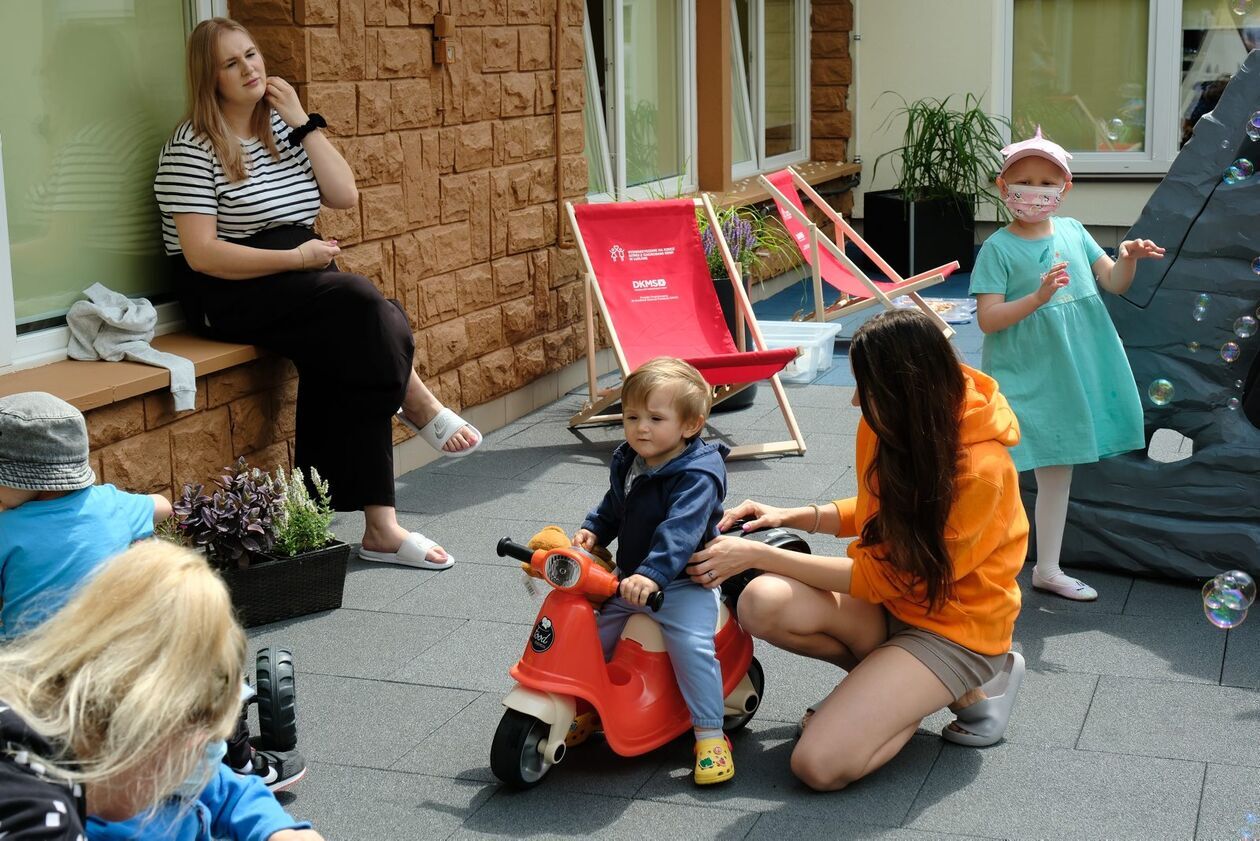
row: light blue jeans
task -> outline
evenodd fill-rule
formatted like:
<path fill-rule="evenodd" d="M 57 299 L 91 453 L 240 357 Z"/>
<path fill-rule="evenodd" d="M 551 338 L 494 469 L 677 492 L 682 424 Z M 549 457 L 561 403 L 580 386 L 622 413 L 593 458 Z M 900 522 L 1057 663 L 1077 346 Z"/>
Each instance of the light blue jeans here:
<path fill-rule="evenodd" d="M 610 658 L 626 622 L 633 613 L 645 613 L 659 624 L 681 693 L 691 713 L 694 727 L 702 729 L 721 729 L 724 715 L 724 698 L 720 668 L 715 653 L 714 639 L 719 607 L 719 591 L 702 587 L 687 579 L 676 579 L 667 586 L 661 610 L 654 614 L 646 607 L 631 605 L 619 596 L 614 596 L 604 603 L 598 615 L 599 632 L 605 658 Z"/>

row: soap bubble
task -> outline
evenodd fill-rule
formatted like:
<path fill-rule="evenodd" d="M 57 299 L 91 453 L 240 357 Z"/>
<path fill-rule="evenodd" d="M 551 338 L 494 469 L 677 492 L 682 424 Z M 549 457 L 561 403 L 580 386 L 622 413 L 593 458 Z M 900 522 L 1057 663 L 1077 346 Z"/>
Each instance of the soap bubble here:
<path fill-rule="evenodd" d="M 1236 411 L 1240 408 L 1241 404 L 1237 397 L 1231 397 L 1227 402 L 1228 409 L 1232 411 Z"/>
<path fill-rule="evenodd" d="M 1234 386 L 1237 390 L 1243 388 L 1243 380 L 1237 378 L 1234 382 Z"/>
<path fill-rule="evenodd" d="M 1226 604 L 1225 597 L 1215 578 L 1205 583 L 1202 589 L 1204 615 L 1212 624 L 1221 629 L 1228 629 L 1238 626 L 1245 620 L 1247 613 L 1246 608 L 1233 608 Z"/>
<path fill-rule="evenodd" d="M 1201 322 L 1205 319 L 1207 311 L 1206 307 L 1202 305 L 1196 305 L 1192 311 L 1192 317 L 1194 321 Z"/>
<path fill-rule="evenodd" d="M 1250 315 L 1244 315 L 1235 320 L 1233 327 L 1235 334 L 1240 338 L 1248 338 L 1254 335 L 1257 330 L 1257 320 Z"/>
<path fill-rule="evenodd" d="M 1253 140 L 1260 140 L 1260 110 L 1252 114 L 1247 123 L 1246 128 L 1246 132 L 1249 138 Z"/>
<path fill-rule="evenodd" d="M 1220 358 L 1228 363 L 1233 363 L 1240 357 L 1240 346 L 1236 343 L 1231 341 L 1223 344 L 1220 350 Z"/>
<path fill-rule="evenodd" d="M 1158 406 L 1163 406 L 1172 401 L 1174 394 L 1174 387 L 1171 382 L 1166 379 L 1160 378 L 1151 382 L 1148 388 L 1148 396 L 1152 403 Z"/>
<path fill-rule="evenodd" d="M 1106 133 L 1108 140 L 1115 141 L 1119 139 L 1124 132 L 1125 126 L 1124 121 L 1118 117 L 1111 119 L 1107 125 Z"/>
<path fill-rule="evenodd" d="M 1232 11 L 1235 16 L 1242 17 L 1246 15 L 1250 10 L 1252 5 L 1252 0 L 1233 0 L 1231 8 Z"/>
<path fill-rule="evenodd" d="M 1225 606 L 1234 609 L 1247 609 L 1254 603 L 1257 591 L 1256 583 L 1250 574 L 1240 570 L 1231 570 L 1217 575 L 1213 580 L 1218 595 Z"/>
<path fill-rule="evenodd" d="M 1231 143 L 1229 139 L 1224 139 L 1221 143 L 1220 147 L 1223 149 L 1227 149 L 1231 148 Z"/>
<path fill-rule="evenodd" d="M 1192 352 L 1197 352 L 1200 348 L 1200 344 L 1196 341 L 1190 341 L 1187 345 L 1188 349 Z"/>
<path fill-rule="evenodd" d="M 1260 275 L 1260 256 L 1256 256 L 1251 263 L 1251 267 L 1254 274 Z"/>
<path fill-rule="evenodd" d="M 1226 184 L 1237 184 L 1251 177 L 1255 172 L 1255 168 L 1251 161 L 1245 158 L 1238 158 L 1228 167 L 1223 176 L 1223 179 Z"/>
<path fill-rule="evenodd" d="M 1205 293 L 1200 293 L 1196 299 L 1196 306 L 1202 307 L 1206 308 L 1210 303 L 1210 296 Z"/>

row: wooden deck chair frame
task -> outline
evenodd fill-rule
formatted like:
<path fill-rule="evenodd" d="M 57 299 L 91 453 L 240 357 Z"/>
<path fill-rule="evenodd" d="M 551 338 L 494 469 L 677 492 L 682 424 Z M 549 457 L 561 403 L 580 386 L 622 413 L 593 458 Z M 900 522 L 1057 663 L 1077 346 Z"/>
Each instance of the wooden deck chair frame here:
<path fill-rule="evenodd" d="M 787 170 L 797 188 L 834 223 L 838 243 L 819 231 L 818 226 L 769 180 L 763 175 L 758 176 L 760 181 L 796 221 L 805 227 L 809 235 L 810 264 L 812 268 L 815 309 L 812 317 L 819 322 L 834 320 L 879 303 L 890 309 L 896 308 L 889 296 L 845 254 L 842 246 L 846 237 L 854 242 L 884 274 L 901 287 L 895 293 L 908 295 L 923 312 L 937 324 L 947 338 L 954 335 L 954 329 L 918 295 L 919 290 L 943 282 L 946 271 L 959 268 L 959 263 L 955 261 L 904 279 L 832 208 L 794 168 L 789 166 Z M 871 290 L 871 297 L 854 300 L 830 310 L 824 308 L 819 256 L 821 250 L 825 250 L 856 278 Z"/>
<path fill-rule="evenodd" d="M 571 202 L 565 202 L 568 218 L 584 267 L 586 347 L 589 396 L 584 408 L 569 419 L 568 427 L 621 422 L 622 413 L 602 413 L 619 401 L 623 382 L 632 373 L 597 279 Z M 736 331 L 733 338 L 739 351 L 746 351 L 745 331 L 751 334 L 756 349 L 766 350 L 765 341 L 740 278 L 742 277 L 722 233 L 722 229 L 708 195 L 694 200 L 696 207 L 703 207 L 708 222 L 715 234 L 722 258 L 735 293 L 736 313 Z M 770 377 L 770 384 L 791 438 L 780 441 L 732 446 L 727 460 L 785 453 L 805 454 L 805 441 L 788 401 L 785 390 L 777 373 Z M 621 382 L 608 389 L 600 390 L 596 366 L 595 315 L 596 307 L 608 334 L 621 374 Z M 714 405 L 735 396 L 754 383 L 715 386 Z"/>

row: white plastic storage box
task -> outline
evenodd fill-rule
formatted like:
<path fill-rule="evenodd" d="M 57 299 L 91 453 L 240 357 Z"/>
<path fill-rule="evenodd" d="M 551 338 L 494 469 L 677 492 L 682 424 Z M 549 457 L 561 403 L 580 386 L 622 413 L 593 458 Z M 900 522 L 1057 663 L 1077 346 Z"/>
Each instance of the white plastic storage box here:
<path fill-rule="evenodd" d="M 799 347 L 802 353 L 780 373 L 780 379 L 786 382 L 801 383 L 811 382 L 817 375 L 832 367 L 834 343 L 842 328 L 839 323 L 791 322 L 759 321 L 759 325 L 768 349 Z"/>

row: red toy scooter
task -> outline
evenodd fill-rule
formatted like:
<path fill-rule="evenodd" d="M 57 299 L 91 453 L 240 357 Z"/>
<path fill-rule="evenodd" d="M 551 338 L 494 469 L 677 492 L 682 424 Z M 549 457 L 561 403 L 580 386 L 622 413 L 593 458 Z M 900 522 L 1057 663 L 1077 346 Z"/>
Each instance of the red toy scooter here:
<path fill-rule="evenodd" d="M 607 597 L 618 593 L 619 579 L 579 548 L 531 550 L 506 538 L 498 542 L 497 553 L 527 562 L 554 588 L 542 605 L 521 660 L 509 670 L 519 684 L 502 701 L 507 708 L 493 738 L 490 769 L 501 781 L 522 789 L 536 785 L 564 756 L 569 745 L 582 741 L 591 733 L 589 724 L 579 723 L 579 707 L 597 714 L 609 746 L 620 756 L 644 754 L 669 742 L 692 729 L 691 715 L 677 686 L 659 626 L 646 615 L 637 613 L 628 620 L 611 659 L 605 663 L 594 611 L 586 596 Z M 726 714 L 723 727 L 729 733 L 745 726 L 756 711 L 765 685 L 762 667 L 754 657 L 752 640 L 722 603 L 715 635 L 715 650 L 721 667 Z M 648 605 L 659 610 L 664 594 L 658 591 Z"/>

